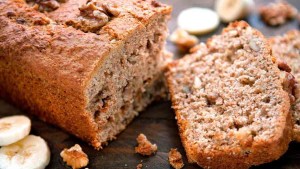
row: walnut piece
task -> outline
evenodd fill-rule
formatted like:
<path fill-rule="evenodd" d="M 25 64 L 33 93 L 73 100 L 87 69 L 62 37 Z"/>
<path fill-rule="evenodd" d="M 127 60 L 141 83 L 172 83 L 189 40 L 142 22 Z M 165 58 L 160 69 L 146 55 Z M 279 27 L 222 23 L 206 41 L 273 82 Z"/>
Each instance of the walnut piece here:
<path fill-rule="evenodd" d="M 106 13 L 107 14 L 111 16 L 117 17 L 121 12 L 117 5 L 112 3 L 104 3 L 103 2 L 102 7 L 105 11 Z"/>
<path fill-rule="evenodd" d="M 95 1 L 91 1 L 86 4 L 82 5 L 79 9 L 80 11 L 80 15 L 77 20 L 71 21 L 67 23 L 70 24 L 77 28 L 78 28 L 85 32 L 94 32 L 96 33 L 98 31 L 111 20 L 112 17 L 116 17 L 122 12 L 118 9 L 120 9 L 116 4 L 112 3 L 109 4 Z"/>
<path fill-rule="evenodd" d="M 74 145 L 74 146 L 68 149 L 64 149 L 60 154 L 60 155 L 63 159 L 63 161 L 67 163 L 67 165 L 71 166 L 74 169 L 78 169 L 87 166 L 89 162 L 88 156 L 83 152 L 81 146 L 77 144 Z"/>
<path fill-rule="evenodd" d="M 292 70 L 288 64 L 283 60 L 279 59 L 277 59 L 277 64 L 279 69 L 283 71 L 289 72 L 293 71 Z"/>
<path fill-rule="evenodd" d="M 50 12 L 55 10 L 59 8 L 60 7 L 60 3 L 58 2 L 63 2 L 65 1 L 53 0 L 26 0 L 26 1 L 29 5 L 33 6 L 33 8 L 40 11 L 41 12 Z"/>
<path fill-rule="evenodd" d="M 135 147 L 135 152 L 145 156 L 149 156 L 153 154 L 157 151 L 157 146 L 156 144 L 152 144 L 147 138 L 144 134 L 141 133 L 137 138 L 138 145 L 139 146 Z"/>
<path fill-rule="evenodd" d="M 297 9 L 288 3 L 284 1 L 280 1 L 276 3 L 271 3 L 265 6 L 262 6 L 259 10 L 262 20 L 269 25 L 274 26 L 284 24 L 287 20 L 295 18 L 297 14 Z"/>
<path fill-rule="evenodd" d="M 293 94 L 294 94 L 294 91 L 296 87 L 296 81 L 294 77 L 291 73 L 283 71 L 282 71 L 280 76 L 281 76 L 283 88 L 286 92 L 288 92 L 290 99 L 290 100 L 292 104 L 295 100 L 295 98 Z"/>
<path fill-rule="evenodd" d="M 178 49 L 183 52 L 187 52 L 198 43 L 198 41 L 197 37 L 189 34 L 185 30 L 179 29 L 177 29 L 171 34 L 170 39 L 173 43 L 177 45 Z"/>
<path fill-rule="evenodd" d="M 172 148 L 169 153 L 168 155 L 169 157 L 169 162 L 173 168 L 178 169 L 179 169 L 183 168 L 184 164 L 182 159 L 182 155 L 180 153 L 176 148 Z"/>

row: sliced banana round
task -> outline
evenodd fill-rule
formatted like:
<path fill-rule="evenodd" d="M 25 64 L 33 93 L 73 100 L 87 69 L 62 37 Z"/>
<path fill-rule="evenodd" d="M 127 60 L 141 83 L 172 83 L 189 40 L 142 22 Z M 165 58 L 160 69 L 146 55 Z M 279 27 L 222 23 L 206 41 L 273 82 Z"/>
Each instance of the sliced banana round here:
<path fill-rule="evenodd" d="M 50 151 L 45 141 L 40 137 L 32 135 L 30 135 L 17 142 L 7 146 L 0 148 L 0 168 L 3 169 L 43 169 L 49 164 L 50 158 Z"/>
<path fill-rule="evenodd" d="M 216 0 L 215 3 L 215 9 L 219 16 L 222 21 L 227 23 L 230 22 L 240 19 L 241 19 L 247 15 L 251 9 L 251 8 L 254 4 L 254 1 L 252 0 Z"/>
<path fill-rule="evenodd" d="M 218 27 L 220 21 L 218 15 L 213 10 L 205 8 L 194 7 L 194 8 L 185 9 L 179 14 L 177 22 L 179 27 L 184 30 L 192 34 L 203 34 L 208 33 L 214 30 Z"/>
<path fill-rule="evenodd" d="M 25 116 L 19 115 L 15 115 L 17 116 L 13 116 L 5 117 L 0 119 L 0 146 L 5 146 L 16 142 L 22 139 L 27 136 L 30 132 L 31 126 L 31 122 L 29 118 Z"/>

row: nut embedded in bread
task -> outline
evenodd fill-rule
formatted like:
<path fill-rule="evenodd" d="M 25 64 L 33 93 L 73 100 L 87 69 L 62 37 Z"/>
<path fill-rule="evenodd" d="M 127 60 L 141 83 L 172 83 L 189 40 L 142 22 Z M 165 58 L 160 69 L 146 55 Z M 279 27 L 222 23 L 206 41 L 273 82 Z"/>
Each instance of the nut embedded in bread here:
<path fill-rule="evenodd" d="M 299 142 L 300 142 L 300 63 L 300 31 L 296 30 L 291 30 L 284 35 L 280 36 L 271 37 L 270 40 L 273 55 L 277 58 L 277 61 L 279 68 L 284 69 L 287 71 L 291 72 L 291 73 L 295 78 L 296 84 L 296 88 L 295 86 L 294 91 L 290 91 L 294 98 L 292 105 L 291 110 L 293 116 L 294 124 L 294 139 Z"/>
<path fill-rule="evenodd" d="M 284 80 L 281 76 L 281 72 L 278 68 L 274 58 L 271 56 L 271 52 L 268 42 L 261 33 L 251 27 L 245 22 L 234 22 L 224 29 L 221 35 L 217 35 L 208 40 L 206 44 L 201 44 L 192 49 L 193 53 L 170 64 L 166 75 L 171 95 L 172 104 L 175 111 L 180 133 L 181 139 L 190 163 L 196 163 L 204 168 L 248 168 L 253 165 L 257 165 L 269 162 L 277 159 L 286 151 L 291 140 L 292 120 L 289 112 L 290 106 L 290 101 L 288 93 L 284 90 L 283 85 Z"/>
<path fill-rule="evenodd" d="M 140 154 L 144 156 L 149 156 L 156 153 L 157 149 L 157 145 L 156 144 L 152 144 L 147 138 L 144 134 L 140 133 L 142 134 L 139 134 L 136 140 L 137 140 L 138 145 L 139 146 L 135 147 L 135 152 Z"/>
<path fill-rule="evenodd" d="M 33 4 L 31 0 L 25 1 L 6 0 L 0 2 L 0 97 L 5 99 L 30 112 L 45 121 L 56 125 L 88 142 L 98 149 L 117 136 L 132 120 L 141 111 L 156 98 L 165 92 L 163 77 L 166 61 L 164 46 L 167 33 L 167 22 L 170 17 L 171 7 L 152 0 L 141 1 L 137 0 L 95 0 L 87 2 L 87 0 L 79 0 L 57 1 L 60 5 L 53 9 L 45 10 L 40 9 L 41 4 Z M 38 8 L 31 7 L 37 5 Z"/>

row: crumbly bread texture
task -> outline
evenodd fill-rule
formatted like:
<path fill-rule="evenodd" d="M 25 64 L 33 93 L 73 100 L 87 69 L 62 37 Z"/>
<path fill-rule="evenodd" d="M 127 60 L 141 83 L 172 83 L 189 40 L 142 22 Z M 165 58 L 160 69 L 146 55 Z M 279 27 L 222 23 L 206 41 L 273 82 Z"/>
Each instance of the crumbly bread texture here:
<path fill-rule="evenodd" d="M 183 168 L 184 164 L 182 159 L 182 155 L 180 153 L 176 148 L 172 148 L 169 153 L 168 156 L 170 165 L 175 169 L 179 169 Z"/>
<path fill-rule="evenodd" d="M 228 27 L 224 29 L 221 35 L 217 35 L 208 40 L 206 44 L 201 44 L 191 50 L 193 53 L 171 63 L 168 68 L 167 77 L 168 85 L 170 90 L 173 107 L 175 111 L 180 133 L 181 139 L 190 163 L 196 163 L 204 168 L 248 168 L 253 165 L 257 165 L 278 159 L 287 149 L 292 136 L 292 125 L 291 114 L 289 113 L 290 105 L 289 93 L 283 89 L 283 83 L 288 80 L 280 74 L 288 72 L 281 72 L 275 62 L 275 58 L 271 56 L 271 51 L 268 42 L 260 32 L 252 28 L 244 21 L 231 23 Z"/>
<path fill-rule="evenodd" d="M 144 134 L 140 133 L 142 134 L 139 134 L 136 140 L 137 140 L 138 145 L 139 146 L 135 147 L 135 152 L 140 154 L 144 156 L 149 156 L 156 153 L 157 149 L 157 145 L 156 144 L 152 144 L 147 138 Z"/>
<path fill-rule="evenodd" d="M 58 1 L 50 0 L 57 5 L 45 4 L 41 1 L 6 0 L 0 2 L 0 96 L 38 116 L 43 120 L 58 126 L 88 142 L 98 149 L 111 140 L 124 129 L 129 122 L 152 101 L 166 91 L 163 86 L 163 71 L 168 60 L 164 51 L 164 45 L 167 34 L 167 22 L 170 18 L 171 8 L 154 0 L 130 0 L 126 1 L 120 0 L 78 0 Z"/>
<path fill-rule="evenodd" d="M 261 16 L 261 19 L 267 24 L 273 26 L 281 25 L 285 23 L 287 20 L 292 19 L 296 17 L 298 12 L 296 8 L 287 2 L 285 1 L 280 1 L 272 3 L 271 3 L 267 5 L 260 7 L 259 11 Z"/>
<path fill-rule="evenodd" d="M 290 69 L 287 71 L 291 71 L 291 72 L 295 78 L 296 82 L 296 86 L 293 92 L 295 98 L 291 108 L 292 113 L 294 122 L 294 139 L 299 142 L 300 142 L 300 31 L 298 30 L 291 30 L 284 35 L 282 36 L 277 36 L 270 38 L 271 48 L 272 46 L 272 52 L 275 57 L 277 57 L 277 61 L 280 69 L 289 69 L 285 67 L 288 65 Z"/>

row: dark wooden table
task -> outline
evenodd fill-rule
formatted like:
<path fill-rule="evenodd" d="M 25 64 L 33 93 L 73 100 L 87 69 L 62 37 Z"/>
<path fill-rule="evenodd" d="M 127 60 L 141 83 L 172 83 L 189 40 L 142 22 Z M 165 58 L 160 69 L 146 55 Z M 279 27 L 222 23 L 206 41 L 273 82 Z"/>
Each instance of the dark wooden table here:
<path fill-rule="evenodd" d="M 171 168 L 168 162 L 168 153 L 170 149 L 176 147 L 184 156 L 185 168 L 190 169 L 197 168 L 197 166 L 188 164 L 185 155 L 184 150 L 181 144 L 173 111 L 169 102 L 161 102 L 159 103 L 154 103 L 130 124 L 127 129 L 118 136 L 118 139 L 112 142 L 101 151 L 96 151 L 85 143 L 53 126 L 43 123 L 36 118 L 30 116 L 33 124 L 31 133 L 43 137 L 49 144 L 51 151 L 51 161 L 47 169 L 56 169 L 71 168 L 66 166 L 60 157 L 60 151 L 64 148 L 72 146 L 77 142 L 82 146 L 84 151 L 88 154 L 90 161 L 88 168 L 93 169 L 134 169 L 142 161 L 144 168 L 153 169 L 166 169 Z M 293 169 L 300 168 L 300 144 L 295 143 L 291 143 L 288 152 L 278 160 L 255 168 L 270 168 L 274 169 L 285 168 L 289 168 Z M 296 20 L 291 21 L 284 25 L 279 27 L 269 27 L 260 21 L 256 11 L 252 11 L 254 12 L 245 19 L 253 26 L 263 32 L 266 36 L 270 36 L 280 34 L 292 29 L 299 29 L 299 24 Z M 180 11 L 186 8 L 195 6 L 213 8 L 214 1 L 210 0 L 163 0 L 164 2 L 174 6 L 173 17 L 169 26 L 172 32 L 176 27 L 176 18 Z M 144 133 L 150 140 L 158 145 L 158 151 L 156 155 L 149 157 L 143 157 L 133 152 L 136 145 L 136 138 L 139 133 Z M 0 100 L 0 117 L 16 114 L 21 114 L 25 113 Z M 176 49 L 174 45 L 168 42 L 166 47 L 174 53 L 177 58 L 183 56 Z M 213 34 L 219 33 L 226 24 L 222 24 L 214 33 L 199 37 L 200 41 L 204 41 Z M 300 0 L 289 0 L 293 5 L 300 9 Z M 256 0 L 256 7 L 263 3 L 267 3 L 267 0 L 260 1 Z"/>

